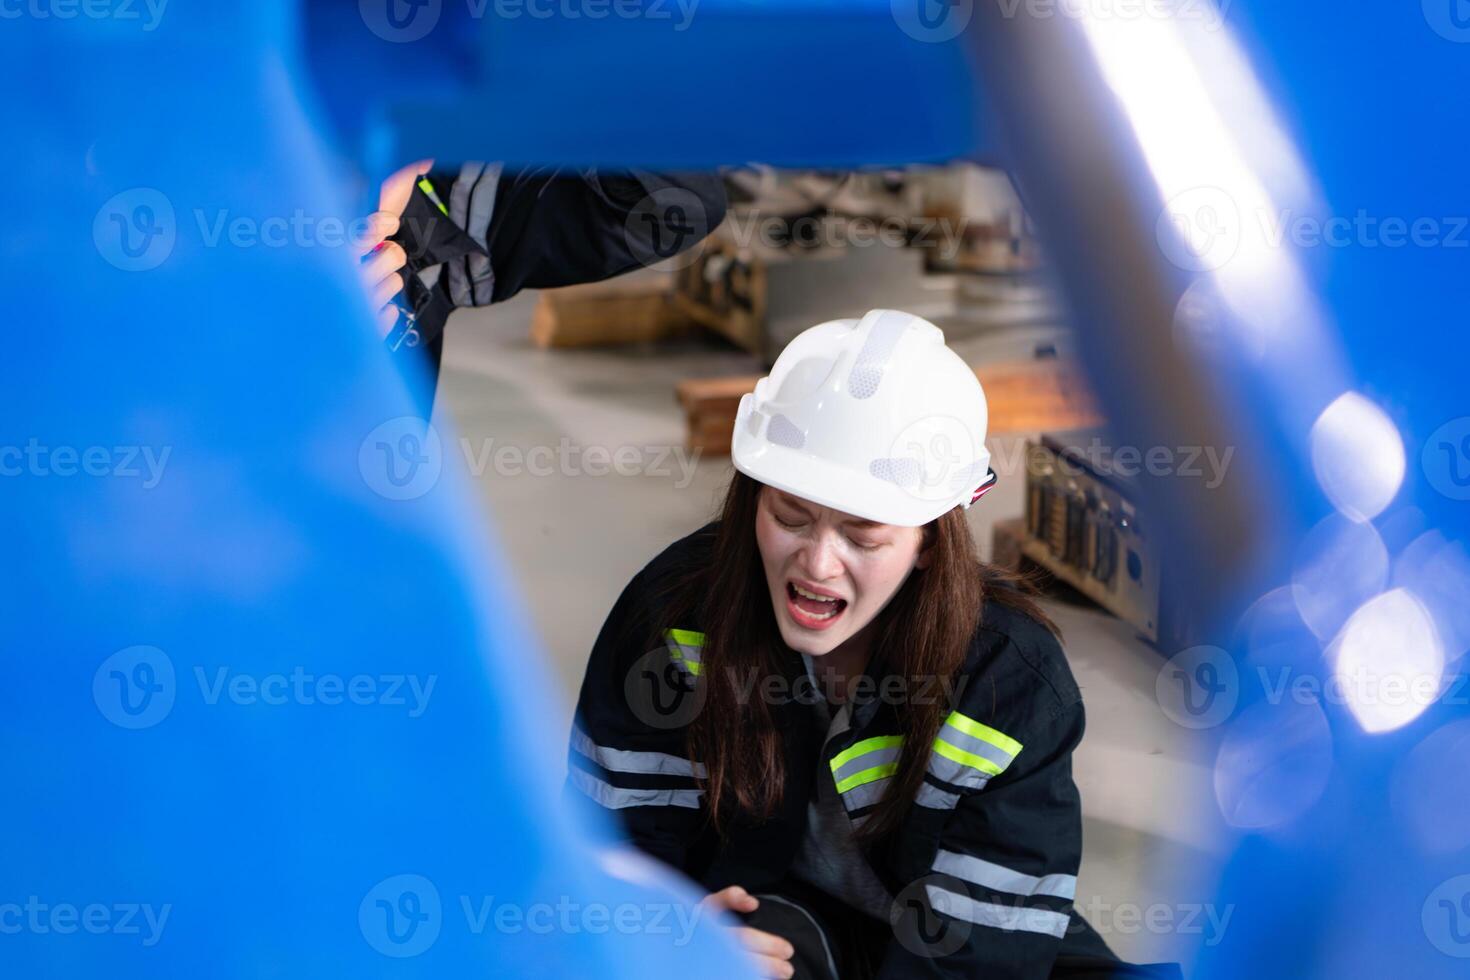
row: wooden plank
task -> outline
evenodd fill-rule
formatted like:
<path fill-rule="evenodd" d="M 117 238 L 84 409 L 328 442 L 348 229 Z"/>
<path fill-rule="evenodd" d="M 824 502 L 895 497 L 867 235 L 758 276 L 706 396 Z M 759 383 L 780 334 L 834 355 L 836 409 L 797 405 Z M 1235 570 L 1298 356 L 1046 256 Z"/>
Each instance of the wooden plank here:
<path fill-rule="evenodd" d="M 570 348 L 647 342 L 674 335 L 693 326 L 692 320 L 671 302 L 672 279 L 666 273 L 654 276 L 630 275 L 606 281 L 541 291 L 532 318 L 530 336 L 533 343 L 542 348 Z"/>

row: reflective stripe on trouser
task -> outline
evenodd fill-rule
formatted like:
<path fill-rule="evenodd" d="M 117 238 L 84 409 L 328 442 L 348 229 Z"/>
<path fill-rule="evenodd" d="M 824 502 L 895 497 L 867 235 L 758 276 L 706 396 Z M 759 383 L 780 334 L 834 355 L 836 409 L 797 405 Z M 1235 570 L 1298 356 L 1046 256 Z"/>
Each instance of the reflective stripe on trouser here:
<path fill-rule="evenodd" d="M 705 637 L 703 633 L 680 629 L 667 629 L 664 634 L 671 658 L 692 675 L 699 676 L 701 669 L 701 656 Z"/>
<path fill-rule="evenodd" d="M 925 891 L 931 907 L 937 912 L 983 926 L 1009 931 L 1022 931 L 1043 934 L 1061 938 L 1066 934 L 1070 919 L 1067 914 L 1046 909 L 1004 905 L 981 901 L 932 885 L 926 885 Z"/>

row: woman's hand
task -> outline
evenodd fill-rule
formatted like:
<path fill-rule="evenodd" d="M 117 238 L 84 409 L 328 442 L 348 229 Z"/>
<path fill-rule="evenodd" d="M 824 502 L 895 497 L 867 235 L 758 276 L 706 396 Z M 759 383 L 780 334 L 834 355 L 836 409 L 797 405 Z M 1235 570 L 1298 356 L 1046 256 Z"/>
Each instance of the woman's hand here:
<path fill-rule="evenodd" d="M 379 210 L 368 216 L 366 229 L 358 244 L 361 256 L 360 274 L 364 288 L 375 311 L 380 335 L 386 337 L 396 321 L 398 312 L 391 299 L 406 285 L 401 270 L 406 266 L 407 256 L 402 246 L 385 240 L 399 229 L 403 212 L 407 205 L 418 177 L 432 168 L 433 160 L 422 160 L 400 169 L 385 180 L 380 189 Z"/>
<path fill-rule="evenodd" d="M 779 980 L 788 980 L 793 976 L 794 968 L 790 961 L 795 952 L 790 942 L 779 936 L 744 926 L 735 928 L 737 937 L 746 950 L 755 957 L 762 975 Z M 739 886 L 730 886 L 706 897 L 702 904 L 711 907 L 737 913 L 748 913 L 758 909 L 759 901 Z"/>

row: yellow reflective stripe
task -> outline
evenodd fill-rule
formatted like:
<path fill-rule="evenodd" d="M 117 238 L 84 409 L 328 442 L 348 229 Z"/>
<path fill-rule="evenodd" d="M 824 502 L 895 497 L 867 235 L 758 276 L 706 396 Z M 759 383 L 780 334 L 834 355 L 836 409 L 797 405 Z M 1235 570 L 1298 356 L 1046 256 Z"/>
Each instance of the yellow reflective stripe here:
<path fill-rule="evenodd" d="M 831 760 L 830 767 L 834 773 L 845 763 L 860 755 L 876 750 L 901 745 L 903 740 L 903 735 L 890 735 L 888 736 L 879 736 L 861 740 L 840 753 Z"/>
<path fill-rule="evenodd" d="M 958 763 L 978 769 L 991 775 L 998 775 L 1004 770 L 992 761 L 955 747 L 947 742 L 937 739 L 934 745 L 934 751 L 938 754 Z"/>
<path fill-rule="evenodd" d="M 687 646 L 697 651 L 703 644 L 704 634 L 686 630 L 669 629 L 664 632 L 671 659 L 681 664 L 691 675 L 699 676 L 701 672 L 701 661 L 686 656 L 682 647 Z"/>
<path fill-rule="evenodd" d="M 670 648 L 671 659 L 677 662 L 693 675 L 698 676 L 702 669 L 700 661 L 687 659 L 681 651 L 676 648 Z"/>
<path fill-rule="evenodd" d="M 897 771 L 898 765 L 895 761 L 860 771 L 842 780 L 836 784 L 836 788 L 839 793 L 844 793 L 856 787 L 890 776 Z"/>
<path fill-rule="evenodd" d="M 705 634 L 698 632 L 680 629 L 671 629 L 666 632 L 675 642 L 684 645 L 698 647 L 702 647 L 705 640 Z"/>
<path fill-rule="evenodd" d="M 448 215 L 448 210 L 437 194 L 431 182 L 424 175 L 418 182 L 418 186 L 431 200 L 439 209 L 443 214 Z"/>
<path fill-rule="evenodd" d="M 990 744 L 1013 756 L 1018 755 L 1023 748 L 1022 744 L 1001 732 L 967 717 L 955 711 L 947 718 L 947 723 L 965 733 Z"/>

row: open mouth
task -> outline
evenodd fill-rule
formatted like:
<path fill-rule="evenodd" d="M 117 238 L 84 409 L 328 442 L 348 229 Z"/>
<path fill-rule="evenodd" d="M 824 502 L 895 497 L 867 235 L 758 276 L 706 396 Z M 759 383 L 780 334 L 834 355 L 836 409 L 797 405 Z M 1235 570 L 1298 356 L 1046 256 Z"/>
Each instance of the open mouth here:
<path fill-rule="evenodd" d="M 794 581 L 788 581 L 786 586 L 788 610 L 792 618 L 798 625 L 808 629 L 819 630 L 828 628 L 838 620 L 848 605 L 847 600 L 818 592 L 799 586 Z"/>

